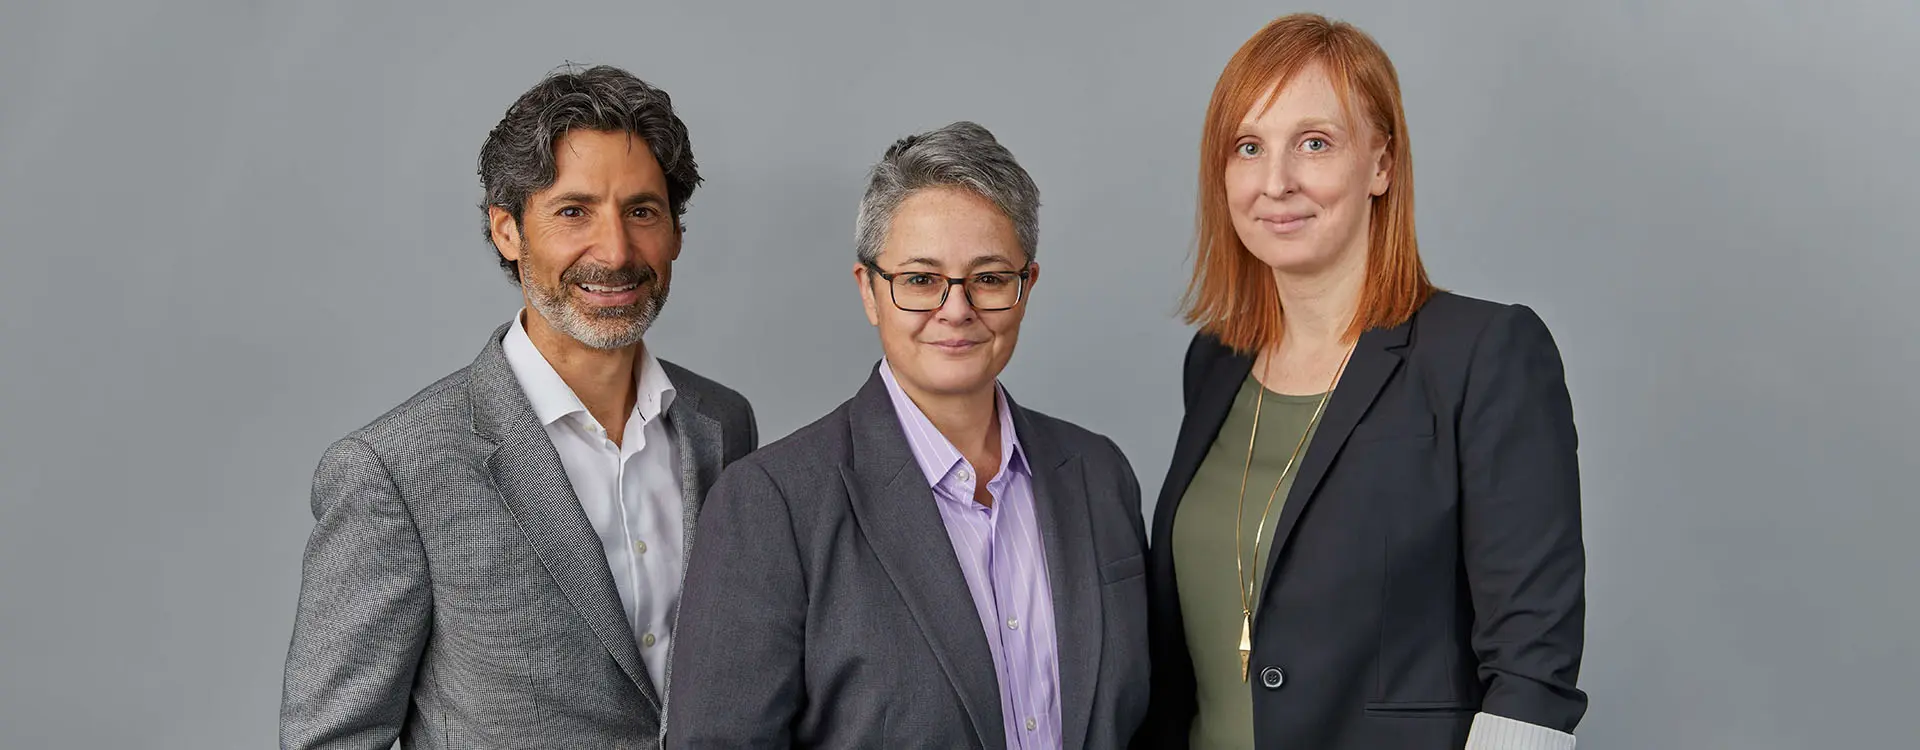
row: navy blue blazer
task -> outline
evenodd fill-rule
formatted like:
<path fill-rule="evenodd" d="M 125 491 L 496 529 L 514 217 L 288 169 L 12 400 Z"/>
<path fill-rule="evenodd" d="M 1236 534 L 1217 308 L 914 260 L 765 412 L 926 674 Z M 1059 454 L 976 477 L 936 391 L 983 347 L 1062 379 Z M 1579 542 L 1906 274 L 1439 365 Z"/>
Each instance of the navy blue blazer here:
<path fill-rule="evenodd" d="M 1406 324 L 1363 334 L 1330 401 L 1276 525 L 1253 632 L 1251 661 L 1256 747 L 1327 750 L 1459 750 L 1478 711 L 1571 733 L 1586 710 L 1586 696 L 1575 686 L 1583 649 L 1584 575 L 1575 426 L 1560 355 L 1548 330 L 1532 309 L 1437 293 Z M 1182 497 L 1210 448 L 1253 362 L 1203 333 L 1191 341 L 1184 367 L 1185 415 L 1154 516 L 1148 571 L 1154 686 L 1151 708 L 1136 747 L 1185 749 L 1195 708 L 1194 674 L 1185 641 L 1170 539 Z"/>

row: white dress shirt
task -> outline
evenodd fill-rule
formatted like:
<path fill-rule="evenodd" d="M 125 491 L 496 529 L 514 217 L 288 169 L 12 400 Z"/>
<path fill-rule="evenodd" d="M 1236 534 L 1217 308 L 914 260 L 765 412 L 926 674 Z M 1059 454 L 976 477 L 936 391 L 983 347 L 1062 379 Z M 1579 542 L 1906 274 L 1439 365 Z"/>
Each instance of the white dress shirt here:
<path fill-rule="evenodd" d="M 558 453 L 571 486 L 601 542 L 624 611 L 654 687 L 664 692 L 671 633 L 682 583 L 683 499 L 679 455 L 664 416 L 676 392 L 652 351 L 643 344 L 635 375 L 638 394 L 619 446 L 608 438 L 603 428 L 529 338 L 518 315 L 502 343 L 511 368 Z"/>

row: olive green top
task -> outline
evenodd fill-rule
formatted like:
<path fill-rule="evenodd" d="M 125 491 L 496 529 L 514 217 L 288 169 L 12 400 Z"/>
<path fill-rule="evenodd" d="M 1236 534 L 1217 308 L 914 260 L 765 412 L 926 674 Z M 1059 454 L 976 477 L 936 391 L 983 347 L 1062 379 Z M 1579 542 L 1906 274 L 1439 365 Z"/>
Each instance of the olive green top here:
<path fill-rule="evenodd" d="M 1322 400 L 1322 395 L 1284 395 L 1265 389 L 1251 375 L 1243 382 L 1227 417 L 1178 506 L 1172 536 L 1174 562 L 1186 638 L 1196 678 L 1198 708 L 1189 737 L 1194 750 L 1243 750 L 1254 746 L 1250 683 L 1242 679 L 1239 649 L 1243 612 L 1235 559 L 1235 518 L 1254 420 L 1257 395 L 1265 391 L 1260 406 L 1259 430 L 1246 480 L 1239 549 L 1249 582 L 1254 582 L 1254 612 L 1258 611 L 1257 598 L 1266 581 L 1267 561 L 1275 527 L 1299 466 L 1280 478 Z M 1269 511 L 1266 506 L 1278 480 L 1280 484 Z M 1267 520 L 1255 539 L 1264 509 Z M 1302 461 L 1307 447 L 1300 447 Z"/>

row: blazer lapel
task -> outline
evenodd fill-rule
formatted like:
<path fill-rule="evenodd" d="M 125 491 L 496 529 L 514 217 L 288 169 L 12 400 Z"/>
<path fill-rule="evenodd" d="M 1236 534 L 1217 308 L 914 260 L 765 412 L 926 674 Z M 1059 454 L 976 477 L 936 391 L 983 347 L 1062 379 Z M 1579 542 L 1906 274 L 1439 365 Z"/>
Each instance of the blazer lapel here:
<path fill-rule="evenodd" d="M 1228 416 L 1239 388 L 1251 372 L 1252 360 L 1247 356 L 1235 353 L 1217 362 L 1208 370 L 1197 401 L 1182 422 L 1171 467 L 1156 506 L 1156 538 L 1170 538 L 1173 513 L 1215 440 L 1218 433 Z M 1159 528 L 1161 518 L 1166 519 L 1166 529 Z"/>
<path fill-rule="evenodd" d="M 1284 549 L 1299 519 L 1356 425 L 1368 410 L 1389 378 L 1404 361 L 1396 350 L 1407 343 L 1410 322 L 1390 329 L 1376 329 L 1362 334 L 1340 379 L 1328 401 L 1322 419 L 1302 461 L 1281 515 L 1277 518 L 1261 589 L 1261 602 L 1265 601 Z"/>
<path fill-rule="evenodd" d="M 699 514 L 707 488 L 715 482 L 722 465 L 723 437 L 720 420 L 701 409 L 700 394 L 676 384 L 674 399 L 667 412 L 677 450 L 681 473 L 681 486 L 683 498 L 683 560 L 690 558 Z"/>
<path fill-rule="evenodd" d="M 1064 454 L 1052 433 L 1036 426 L 1021 407 L 1009 400 L 1017 432 L 1032 471 L 1036 519 L 1041 532 L 1052 596 L 1058 663 L 1064 747 L 1075 748 L 1085 744 L 1092 711 L 1104 630 L 1101 588 L 1088 501 L 1084 463 L 1077 454 Z"/>
<path fill-rule="evenodd" d="M 504 325 L 472 366 L 469 387 L 475 433 L 497 445 L 485 461 L 502 502 L 552 578 L 609 653 L 657 712 L 661 700 L 647 673 L 622 607 L 600 540 L 573 491 L 561 460 L 514 376 L 500 343 Z"/>
<path fill-rule="evenodd" d="M 876 372 L 849 404 L 854 459 L 841 467 L 853 512 L 876 556 L 923 633 L 971 719 L 975 742 L 989 748 L 1003 748 L 1005 734 L 992 658 L 968 586 L 925 477 L 915 463 L 884 385 Z"/>

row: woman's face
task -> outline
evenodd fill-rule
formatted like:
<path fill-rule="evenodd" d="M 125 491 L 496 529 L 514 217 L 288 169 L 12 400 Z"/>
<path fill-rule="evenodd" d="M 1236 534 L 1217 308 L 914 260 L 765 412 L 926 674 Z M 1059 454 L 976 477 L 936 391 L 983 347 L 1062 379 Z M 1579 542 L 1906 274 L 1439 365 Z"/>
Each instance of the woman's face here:
<path fill-rule="evenodd" d="M 1391 164 L 1386 142 L 1369 123 L 1356 122 L 1343 107 L 1324 67 L 1317 62 L 1299 72 L 1284 88 L 1268 94 L 1250 108 L 1238 127 L 1224 173 L 1228 209 L 1237 234 L 1249 251 L 1278 273 L 1301 276 L 1317 274 L 1332 268 L 1364 268 L 1372 200 L 1387 191 Z"/>
<path fill-rule="evenodd" d="M 935 309 L 917 312 L 902 309 L 895 303 L 893 284 L 863 265 L 854 268 L 868 320 L 879 330 L 883 352 L 898 382 L 917 403 L 920 399 L 989 394 L 1016 347 L 1027 298 L 1038 279 L 1039 266 L 1027 260 L 1011 220 L 988 200 L 963 189 L 931 188 L 917 191 L 899 204 L 875 264 L 904 281 L 944 285 L 945 278 L 970 278 L 981 274 L 1030 272 L 1020 299 L 1010 309 L 976 310 L 964 289 L 947 286 L 946 299 Z"/>

